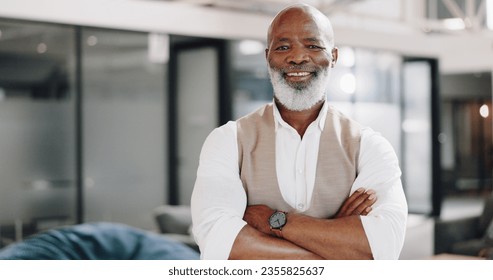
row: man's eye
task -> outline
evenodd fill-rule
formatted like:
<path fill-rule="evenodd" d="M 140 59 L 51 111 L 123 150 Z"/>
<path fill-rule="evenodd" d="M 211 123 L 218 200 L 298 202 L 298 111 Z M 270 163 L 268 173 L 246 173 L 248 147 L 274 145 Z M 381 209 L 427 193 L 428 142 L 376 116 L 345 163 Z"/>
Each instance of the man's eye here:
<path fill-rule="evenodd" d="M 289 49 L 288 46 L 279 46 L 281 47 L 277 47 L 276 50 L 282 50 L 280 51 L 284 50 L 288 50 Z"/>
<path fill-rule="evenodd" d="M 324 49 L 322 47 L 315 45 L 309 45 L 308 48 L 313 49 Z"/>

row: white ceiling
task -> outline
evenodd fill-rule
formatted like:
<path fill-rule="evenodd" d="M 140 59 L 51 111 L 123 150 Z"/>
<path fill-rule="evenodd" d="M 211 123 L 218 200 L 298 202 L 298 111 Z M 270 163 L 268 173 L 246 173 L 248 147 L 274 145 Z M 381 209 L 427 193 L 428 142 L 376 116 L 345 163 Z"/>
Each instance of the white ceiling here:
<path fill-rule="evenodd" d="M 440 61 L 442 71 L 454 73 L 491 71 L 493 67 L 493 31 L 486 26 L 488 12 L 493 15 L 493 0 L 306 0 L 302 1 L 288 0 L 152 0 L 161 3 L 177 3 L 200 7 L 206 7 L 211 10 L 230 11 L 263 16 L 270 19 L 278 11 L 287 6 L 298 2 L 302 2 L 315 6 L 328 15 L 334 26 L 338 44 L 396 51 L 406 55 L 438 57 Z"/>
<path fill-rule="evenodd" d="M 487 5 L 488 0 L 306 0 L 302 1 L 296 0 L 153 0 L 159 2 L 168 2 L 183 3 L 191 5 L 249 13 L 273 15 L 283 8 L 292 4 L 302 2 L 314 6 L 332 18 L 356 18 L 365 20 L 384 21 L 388 23 L 379 28 L 392 29 L 396 25 L 405 25 L 410 28 L 420 30 L 425 33 L 442 32 L 449 33 L 478 32 L 485 28 Z M 447 18 L 454 20 L 442 20 Z"/>
<path fill-rule="evenodd" d="M 491 71 L 493 63 L 493 31 L 484 28 L 486 8 L 484 0 L 305 0 L 304 2 L 318 7 L 329 15 L 334 27 L 337 44 L 395 51 L 406 55 L 436 57 L 440 59 L 441 69 L 445 72 L 478 72 Z M 299 1 L 287 0 L 2 0 L 0 17 L 26 19 L 30 20 L 151 32 L 232 39 L 241 39 L 246 38 L 264 40 L 267 27 L 276 12 L 286 6 Z M 444 20 L 435 19 L 445 14 L 459 16 L 464 24 L 464 29 L 454 31 L 446 28 Z"/>

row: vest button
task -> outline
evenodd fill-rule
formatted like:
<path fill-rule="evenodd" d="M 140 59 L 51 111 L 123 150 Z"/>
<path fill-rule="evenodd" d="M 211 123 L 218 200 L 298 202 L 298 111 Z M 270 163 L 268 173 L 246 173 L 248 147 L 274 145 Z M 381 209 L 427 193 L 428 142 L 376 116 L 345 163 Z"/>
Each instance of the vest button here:
<path fill-rule="evenodd" d="M 300 210 L 304 209 L 304 204 L 303 203 L 299 203 L 297 206 L 298 209 Z"/>

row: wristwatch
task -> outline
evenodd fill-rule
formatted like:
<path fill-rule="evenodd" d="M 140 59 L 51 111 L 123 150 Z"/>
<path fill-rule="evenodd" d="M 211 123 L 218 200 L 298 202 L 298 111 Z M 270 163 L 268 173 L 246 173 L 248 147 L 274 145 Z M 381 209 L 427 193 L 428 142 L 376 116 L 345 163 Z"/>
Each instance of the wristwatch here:
<path fill-rule="evenodd" d="M 270 228 L 274 235 L 282 238 L 282 228 L 286 225 L 287 221 L 287 212 L 281 211 L 277 211 L 277 210 L 270 216 L 269 221 Z"/>

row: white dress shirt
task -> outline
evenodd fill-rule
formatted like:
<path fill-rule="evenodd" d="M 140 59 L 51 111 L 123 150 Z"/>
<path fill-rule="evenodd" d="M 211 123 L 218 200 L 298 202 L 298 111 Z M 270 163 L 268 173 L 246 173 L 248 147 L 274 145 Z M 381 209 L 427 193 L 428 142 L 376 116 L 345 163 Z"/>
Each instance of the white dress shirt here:
<path fill-rule="evenodd" d="M 200 248 L 202 259 L 227 259 L 236 236 L 246 223 L 242 218 L 247 205 L 247 199 L 239 174 L 236 122 L 231 121 L 212 131 L 203 145 L 191 203 L 192 208 L 193 230 L 194 237 Z M 361 132 L 361 142 L 356 178 L 351 189 L 351 194 L 360 187 L 376 190 L 377 200 L 368 216 L 361 216 L 362 224 L 371 248 L 374 259 L 397 259 L 403 246 L 407 215 L 407 205 L 400 179 L 401 173 L 395 153 L 389 142 L 378 133 L 369 128 L 363 128 Z M 302 139 L 294 129 L 281 118 L 278 110 L 274 105 L 274 116 L 276 128 L 276 169 L 280 190 L 285 201 L 299 212 L 303 212 L 309 208 L 315 180 L 320 137 L 325 124 L 325 116 L 329 105 L 326 101 L 318 117 L 308 128 Z"/>

